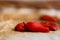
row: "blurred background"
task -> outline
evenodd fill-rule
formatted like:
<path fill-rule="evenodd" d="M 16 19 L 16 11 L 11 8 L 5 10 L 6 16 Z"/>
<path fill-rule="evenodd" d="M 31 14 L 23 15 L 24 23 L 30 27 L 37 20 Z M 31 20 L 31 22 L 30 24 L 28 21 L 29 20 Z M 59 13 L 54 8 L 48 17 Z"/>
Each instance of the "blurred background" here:
<path fill-rule="evenodd" d="M 60 0 L 0 0 L 0 21 L 8 20 L 8 19 L 21 20 L 37 20 L 40 16 L 45 14 L 46 15 L 47 14 L 53 16 L 58 17 L 60 21 Z"/>
<path fill-rule="evenodd" d="M 44 0 L 39 1 L 41 0 L 37 1 L 39 0 L 34 1 L 30 0 L 31 1 L 25 1 L 21 0 L 17 1 L 19 0 L 14 1 L 16 0 L 12 1 L 14 0 L 10 1 L 0 1 L 0 7 L 11 7 L 12 6 L 18 8 L 25 7 L 29 7 L 38 9 L 43 8 L 51 8 L 60 9 L 60 1 L 56 0 L 58 1 L 53 0 L 55 1 L 48 0 L 42 1 Z"/>

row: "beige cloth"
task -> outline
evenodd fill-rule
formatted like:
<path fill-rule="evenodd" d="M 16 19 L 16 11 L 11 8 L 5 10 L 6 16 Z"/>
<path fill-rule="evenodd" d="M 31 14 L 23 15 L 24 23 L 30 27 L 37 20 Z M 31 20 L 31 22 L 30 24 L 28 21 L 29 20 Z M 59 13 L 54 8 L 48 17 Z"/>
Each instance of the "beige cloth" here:
<path fill-rule="evenodd" d="M 15 26 L 18 22 L 14 22 L 13 20 L 7 20 L 9 21 L 0 22 L 0 28 L 2 27 L 2 29 L 0 29 L 0 35 L 0 40 L 60 40 L 60 30 L 59 30 L 52 32 L 52 31 L 48 33 L 35 32 L 18 32 L 13 30 Z M 22 21 L 21 20 L 21 22 L 22 22 Z M 3 24 L 4 25 L 2 25 L 2 24 Z"/>

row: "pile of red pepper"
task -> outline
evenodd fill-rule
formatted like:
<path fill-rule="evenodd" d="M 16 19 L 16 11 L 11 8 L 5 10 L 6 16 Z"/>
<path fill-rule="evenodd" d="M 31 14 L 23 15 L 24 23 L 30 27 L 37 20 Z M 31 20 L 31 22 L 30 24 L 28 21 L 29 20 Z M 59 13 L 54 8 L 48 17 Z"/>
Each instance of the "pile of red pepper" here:
<path fill-rule="evenodd" d="M 24 22 L 20 23 L 16 25 L 15 30 L 18 31 L 25 32 L 23 31 L 35 32 L 43 32 L 56 31 L 58 28 L 58 26 L 56 22 L 57 20 L 57 18 L 51 16 L 45 15 L 41 17 L 40 16 L 39 20 L 44 20 L 46 21 L 38 22 L 33 22 L 31 21 L 26 23 Z"/>

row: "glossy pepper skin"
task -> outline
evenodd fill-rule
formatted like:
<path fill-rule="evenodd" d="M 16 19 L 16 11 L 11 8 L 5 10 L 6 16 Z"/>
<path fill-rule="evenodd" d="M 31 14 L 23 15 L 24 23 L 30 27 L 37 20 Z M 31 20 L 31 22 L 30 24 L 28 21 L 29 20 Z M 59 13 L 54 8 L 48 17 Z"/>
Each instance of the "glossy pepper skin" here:
<path fill-rule="evenodd" d="M 41 20 L 52 21 L 56 22 L 57 20 L 57 18 L 52 16 L 45 15 L 39 18 Z"/>
<path fill-rule="evenodd" d="M 30 22 L 32 21 L 26 23 L 22 22 L 24 23 L 20 23 L 16 25 L 15 30 L 17 31 L 26 32 L 24 31 L 33 32 L 49 32 L 51 30 L 52 31 L 56 31 L 58 28 L 57 24 L 53 22 L 44 21 L 39 23 L 37 22 Z"/>
<path fill-rule="evenodd" d="M 24 23 L 20 23 L 16 25 L 15 30 L 18 31 L 24 31 L 25 30 L 24 25 Z"/>
<path fill-rule="evenodd" d="M 31 31 L 34 32 L 49 32 L 49 28 L 48 27 L 44 27 L 44 26 L 36 22 L 29 22 L 26 24 L 26 28 Z"/>
<path fill-rule="evenodd" d="M 58 25 L 56 23 L 52 22 L 44 21 L 46 22 L 40 22 L 40 24 L 41 24 L 46 27 L 47 27 L 52 31 L 56 31 L 58 29 Z"/>

